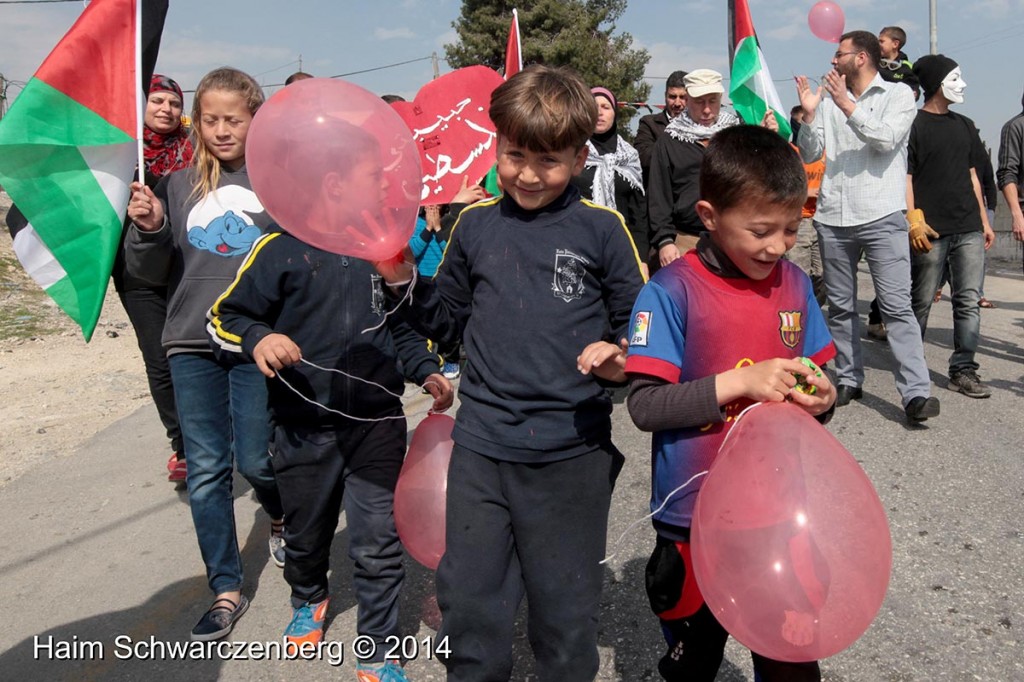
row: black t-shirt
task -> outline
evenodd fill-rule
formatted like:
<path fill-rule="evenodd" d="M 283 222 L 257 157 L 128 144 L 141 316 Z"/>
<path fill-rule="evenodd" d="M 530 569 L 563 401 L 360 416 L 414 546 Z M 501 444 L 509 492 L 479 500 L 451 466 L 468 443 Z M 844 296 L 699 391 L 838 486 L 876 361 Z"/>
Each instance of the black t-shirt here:
<path fill-rule="evenodd" d="M 908 174 L 913 175 L 914 206 L 924 211 L 926 222 L 942 236 L 982 230 L 980 208 L 972 184 L 970 170 L 982 168 L 984 151 L 974 123 L 970 119 L 955 113 L 935 114 L 920 109 L 911 130 L 908 147 Z"/>

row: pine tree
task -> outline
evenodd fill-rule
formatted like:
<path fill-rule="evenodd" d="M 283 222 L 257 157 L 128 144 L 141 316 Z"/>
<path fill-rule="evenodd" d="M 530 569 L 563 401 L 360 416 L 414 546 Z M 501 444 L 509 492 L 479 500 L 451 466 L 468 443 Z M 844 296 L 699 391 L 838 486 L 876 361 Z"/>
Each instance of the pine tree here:
<path fill-rule="evenodd" d="M 647 50 L 632 48 L 633 38 L 629 33 L 615 34 L 615 23 L 625 10 L 628 0 L 519 0 L 515 2 L 496 0 L 464 0 L 460 16 L 453 24 L 458 36 L 457 42 L 445 45 L 446 60 L 453 69 L 480 64 L 499 70 L 503 69 L 506 43 L 513 8 L 518 10 L 524 67 L 534 63 L 570 67 L 576 70 L 590 86 L 603 86 L 613 91 L 620 102 L 646 101 L 651 86 L 642 79 L 649 57 Z M 631 115 L 619 115 L 620 131 Z"/>

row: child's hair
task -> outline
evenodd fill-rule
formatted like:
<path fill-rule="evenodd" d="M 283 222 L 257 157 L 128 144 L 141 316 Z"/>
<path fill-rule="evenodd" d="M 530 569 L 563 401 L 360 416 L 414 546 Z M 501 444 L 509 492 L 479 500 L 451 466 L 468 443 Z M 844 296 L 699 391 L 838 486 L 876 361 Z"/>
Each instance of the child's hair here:
<path fill-rule="evenodd" d="M 807 200 L 807 180 L 803 164 L 791 145 L 776 133 L 760 126 L 740 125 L 723 129 L 711 139 L 702 163 L 700 174 L 700 196 L 720 212 L 745 203 L 764 201 L 772 204 L 802 206 Z"/>
<path fill-rule="evenodd" d="M 897 26 L 887 26 L 880 31 L 879 35 L 885 35 L 899 43 L 898 50 L 902 50 L 906 46 L 907 38 L 906 32 L 901 28 Z"/>
<path fill-rule="evenodd" d="M 290 193 L 296 203 L 312 211 L 319 201 L 324 181 L 328 173 L 335 172 L 346 178 L 356 164 L 368 157 L 380 160 L 380 145 L 373 135 L 361 128 L 337 117 L 325 115 L 316 122 L 316 135 L 310 135 L 308 131 L 296 131 L 292 134 L 286 133 L 274 141 L 274 157 L 281 168 L 287 171 L 285 180 L 290 186 Z"/>
<path fill-rule="evenodd" d="M 194 155 L 192 161 L 193 185 L 192 198 L 204 198 L 218 186 L 220 171 L 220 162 L 203 141 L 201 131 L 202 123 L 201 100 L 208 91 L 224 91 L 238 94 L 245 100 L 250 113 L 254 115 L 264 102 L 264 94 L 260 85 L 249 75 L 239 70 L 229 67 L 221 67 L 210 72 L 203 77 L 195 92 L 192 110 L 192 124 L 196 132 L 194 139 Z"/>
<path fill-rule="evenodd" d="M 297 71 L 286 78 L 285 83 L 286 86 L 298 81 L 308 79 L 314 78 L 313 75 L 306 72 L 301 71 Z"/>
<path fill-rule="evenodd" d="M 489 114 L 498 134 L 516 144 L 536 152 L 550 152 L 568 149 L 579 150 L 592 135 L 597 123 L 597 106 L 590 90 L 579 76 L 569 69 L 543 66 L 531 66 L 515 75 L 494 90 L 491 99 Z"/>

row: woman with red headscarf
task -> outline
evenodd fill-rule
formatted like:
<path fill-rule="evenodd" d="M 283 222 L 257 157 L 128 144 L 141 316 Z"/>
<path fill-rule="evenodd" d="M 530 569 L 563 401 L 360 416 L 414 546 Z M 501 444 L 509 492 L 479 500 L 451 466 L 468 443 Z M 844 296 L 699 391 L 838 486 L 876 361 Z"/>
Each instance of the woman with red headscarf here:
<path fill-rule="evenodd" d="M 167 306 L 167 287 L 151 287 L 130 276 L 125 270 L 123 255 L 119 249 L 113 273 L 115 287 L 136 333 L 138 344 L 144 360 L 150 391 L 171 444 L 172 454 L 167 463 L 170 482 L 185 482 L 186 467 L 169 366 L 161 341 Z M 152 78 L 144 118 L 144 177 L 147 185 L 154 188 L 161 177 L 189 165 L 193 152 L 188 132 L 182 124 L 183 94 L 179 85 L 172 79 L 155 73 Z"/>

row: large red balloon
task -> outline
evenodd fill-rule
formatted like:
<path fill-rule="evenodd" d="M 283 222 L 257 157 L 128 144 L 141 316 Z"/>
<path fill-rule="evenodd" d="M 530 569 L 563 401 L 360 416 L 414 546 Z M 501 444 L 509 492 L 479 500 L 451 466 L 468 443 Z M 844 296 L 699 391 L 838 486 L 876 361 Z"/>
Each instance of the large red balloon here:
<path fill-rule="evenodd" d="M 376 95 L 354 84 L 334 79 L 315 78 L 298 81 L 275 93 L 259 110 L 251 124 L 246 140 L 246 163 L 253 190 L 271 216 L 285 230 L 305 242 L 328 251 L 369 260 L 385 260 L 401 252 L 414 231 L 422 181 L 418 152 L 410 131 L 395 111 Z"/>
<path fill-rule="evenodd" d="M 445 551 L 447 473 L 453 446 L 452 435 L 454 420 L 447 415 L 430 414 L 416 428 L 395 489 L 394 511 L 396 527 L 405 548 L 418 562 L 435 571 Z"/>
<path fill-rule="evenodd" d="M 892 545 L 886 516 L 875 490 L 858 463 L 832 435 L 802 409 L 786 402 L 755 406 L 734 425 L 702 485 L 695 504 L 691 540 L 695 575 L 708 607 L 731 635 L 754 652 L 776 660 L 796 662 L 823 659 L 849 647 L 869 626 L 881 606 L 887 590 L 892 562 Z"/>
<path fill-rule="evenodd" d="M 813 34 L 823 40 L 834 43 L 839 43 L 844 31 L 845 19 L 843 11 L 839 5 L 829 0 L 822 0 L 813 6 L 808 15 L 808 24 Z"/>

